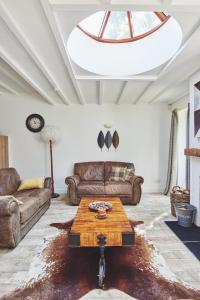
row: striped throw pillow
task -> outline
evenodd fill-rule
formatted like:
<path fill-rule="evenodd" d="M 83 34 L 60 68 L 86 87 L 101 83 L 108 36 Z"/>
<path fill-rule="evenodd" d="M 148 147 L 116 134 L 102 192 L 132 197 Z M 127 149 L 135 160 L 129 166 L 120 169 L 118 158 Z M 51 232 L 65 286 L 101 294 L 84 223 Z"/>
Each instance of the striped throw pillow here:
<path fill-rule="evenodd" d="M 135 170 L 131 169 L 126 168 L 126 171 L 124 175 L 123 181 L 129 181 L 130 180 L 133 175 L 134 177 L 134 171 Z"/>
<path fill-rule="evenodd" d="M 125 171 L 126 173 L 126 168 L 122 167 L 112 167 L 112 170 L 110 176 L 109 181 L 124 181 Z"/>

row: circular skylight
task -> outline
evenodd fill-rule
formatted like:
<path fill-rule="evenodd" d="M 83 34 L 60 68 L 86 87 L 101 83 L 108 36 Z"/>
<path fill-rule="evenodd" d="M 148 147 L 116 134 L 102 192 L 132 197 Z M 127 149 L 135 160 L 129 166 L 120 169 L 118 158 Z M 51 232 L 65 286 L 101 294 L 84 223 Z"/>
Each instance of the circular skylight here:
<path fill-rule="evenodd" d="M 86 70 L 100 75 L 121 76 L 136 75 L 153 69 L 161 65 L 170 59 L 180 47 L 182 40 L 182 31 L 177 21 L 172 17 L 162 12 L 106 11 L 100 11 L 88 17 L 80 22 L 73 30 L 68 40 L 68 51 L 71 58 L 77 65 Z"/>
<path fill-rule="evenodd" d="M 92 38 L 100 42 L 115 43 L 127 42 L 136 40 L 144 37 L 150 34 L 161 27 L 170 17 L 161 12 L 144 12 L 122 11 L 100 11 L 95 14 L 90 16 L 81 22 L 77 27 L 83 32 Z M 93 22 L 95 18 L 95 23 Z"/>

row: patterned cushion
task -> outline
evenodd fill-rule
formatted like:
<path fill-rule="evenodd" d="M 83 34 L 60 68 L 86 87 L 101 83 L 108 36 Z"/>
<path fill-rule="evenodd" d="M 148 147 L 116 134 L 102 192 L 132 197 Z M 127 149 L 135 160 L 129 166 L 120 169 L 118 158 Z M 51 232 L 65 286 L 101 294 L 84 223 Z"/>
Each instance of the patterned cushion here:
<path fill-rule="evenodd" d="M 126 168 L 126 171 L 124 175 L 123 181 L 129 181 L 130 180 L 133 175 L 134 177 L 134 171 L 135 170 L 131 169 Z"/>
<path fill-rule="evenodd" d="M 125 171 L 126 173 L 126 168 L 122 167 L 112 167 L 112 170 L 110 176 L 109 181 L 124 181 Z"/>

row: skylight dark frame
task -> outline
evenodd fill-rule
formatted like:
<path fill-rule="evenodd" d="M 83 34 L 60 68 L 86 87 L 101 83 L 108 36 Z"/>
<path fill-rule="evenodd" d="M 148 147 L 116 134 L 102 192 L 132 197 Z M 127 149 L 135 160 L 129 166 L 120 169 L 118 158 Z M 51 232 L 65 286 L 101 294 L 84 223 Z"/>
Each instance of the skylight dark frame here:
<path fill-rule="evenodd" d="M 103 19 L 100 31 L 98 36 L 94 35 L 90 33 L 84 29 L 79 25 L 77 25 L 77 29 L 78 28 L 85 34 L 91 38 L 99 42 L 106 43 L 126 43 L 135 41 L 143 38 L 151 34 L 156 31 L 161 27 L 169 20 L 170 16 L 167 16 L 165 13 L 161 12 L 154 12 L 154 14 L 158 17 L 161 22 L 159 25 L 152 29 L 142 34 L 137 36 L 133 36 L 134 32 L 134 29 L 132 25 L 131 18 L 131 11 L 127 11 L 128 24 L 130 32 L 130 38 L 120 39 L 107 39 L 103 38 L 103 35 L 105 31 L 107 25 L 112 11 L 106 11 Z"/>

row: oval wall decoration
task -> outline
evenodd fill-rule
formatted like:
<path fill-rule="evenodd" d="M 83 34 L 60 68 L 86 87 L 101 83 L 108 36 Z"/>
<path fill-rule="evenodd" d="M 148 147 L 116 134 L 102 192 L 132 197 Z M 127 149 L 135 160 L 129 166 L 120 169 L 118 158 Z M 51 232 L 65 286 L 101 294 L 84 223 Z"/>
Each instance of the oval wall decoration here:
<path fill-rule="evenodd" d="M 102 152 L 102 149 L 104 146 L 105 141 L 103 132 L 101 131 L 100 130 L 97 140 L 98 145 Z"/>
<path fill-rule="evenodd" d="M 113 135 L 112 142 L 115 149 L 116 150 L 118 148 L 119 144 L 119 136 L 116 130 L 115 131 Z"/>
<path fill-rule="evenodd" d="M 111 148 L 112 142 L 112 137 L 110 132 L 109 130 L 106 134 L 105 139 L 105 144 L 109 152 L 109 150 L 110 146 Z"/>

